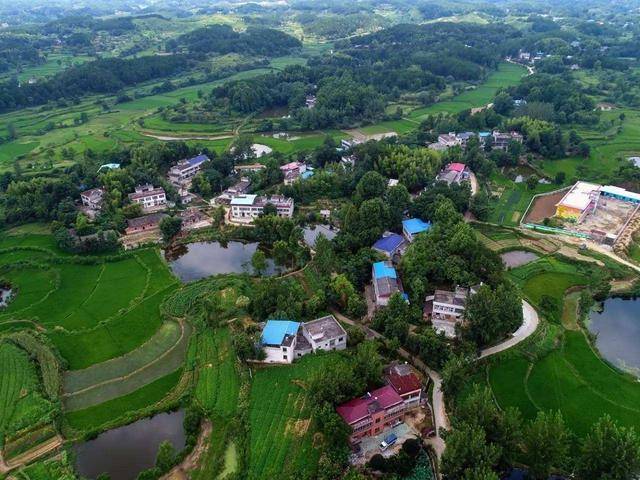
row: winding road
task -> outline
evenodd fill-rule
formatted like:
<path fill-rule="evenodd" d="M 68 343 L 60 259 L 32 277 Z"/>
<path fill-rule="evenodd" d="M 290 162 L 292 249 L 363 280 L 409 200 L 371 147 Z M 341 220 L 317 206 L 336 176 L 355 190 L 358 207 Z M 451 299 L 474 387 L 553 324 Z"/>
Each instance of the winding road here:
<path fill-rule="evenodd" d="M 433 393 L 431 403 L 435 425 L 436 436 L 426 440 L 427 444 L 431 445 L 439 460 L 447 447 L 444 440 L 440 435 L 441 430 L 449 430 L 450 426 L 442 390 L 442 379 L 439 373 L 429 367 L 419 359 L 403 348 L 399 348 L 397 352 L 403 358 L 411 363 L 429 377 L 433 383 Z M 482 350 L 478 356 L 478 360 L 506 350 L 520 343 L 534 333 L 539 324 L 539 317 L 535 309 L 527 302 L 522 300 L 523 314 L 523 323 L 509 338 L 493 346 Z M 345 323 L 362 328 L 366 334 L 368 338 L 385 338 L 382 334 L 370 328 L 348 318 L 336 311 L 332 311 L 336 318 Z"/>

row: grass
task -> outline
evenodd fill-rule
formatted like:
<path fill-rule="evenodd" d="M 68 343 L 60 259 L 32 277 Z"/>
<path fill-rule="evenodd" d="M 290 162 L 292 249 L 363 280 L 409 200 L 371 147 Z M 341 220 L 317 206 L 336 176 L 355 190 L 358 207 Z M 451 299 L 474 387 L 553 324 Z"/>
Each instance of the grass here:
<path fill-rule="evenodd" d="M 194 396 L 197 403 L 210 415 L 229 417 L 236 412 L 238 396 L 240 385 L 240 380 L 235 368 L 235 355 L 231 342 L 231 334 L 229 328 L 221 328 L 214 331 L 207 330 L 199 334 L 196 341 L 197 377 Z"/>
<path fill-rule="evenodd" d="M 179 369 L 174 372 L 159 379 L 129 394 L 86 409 L 70 412 L 65 415 L 66 421 L 71 428 L 80 431 L 90 431 L 98 429 L 103 425 L 126 415 L 151 406 L 161 401 L 172 390 L 177 386 L 183 370 Z"/>
<path fill-rule="evenodd" d="M 316 471 L 320 450 L 314 447 L 314 437 L 310 422 L 309 400 L 305 388 L 305 383 L 313 373 L 334 359 L 335 355 L 308 355 L 290 366 L 261 369 L 255 372 L 251 392 L 249 417 L 250 421 L 250 438 L 248 478 L 253 479 L 273 478 L 276 476 L 302 478 L 313 477 Z"/>

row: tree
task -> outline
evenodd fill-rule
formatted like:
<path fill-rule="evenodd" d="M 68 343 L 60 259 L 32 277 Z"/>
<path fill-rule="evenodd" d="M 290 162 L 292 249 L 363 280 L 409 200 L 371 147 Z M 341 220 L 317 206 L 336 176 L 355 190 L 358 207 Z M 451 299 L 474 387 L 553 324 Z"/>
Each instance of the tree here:
<path fill-rule="evenodd" d="M 355 376 L 362 379 L 366 384 L 368 388 L 374 388 L 380 384 L 382 375 L 383 366 L 382 359 L 378 352 L 378 344 L 372 341 L 367 341 L 359 344 L 356 349 L 353 366 Z"/>
<path fill-rule="evenodd" d="M 526 179 L 526 182 L 527 186 L 530 190 L 534 190 L 537 187 L 539 179 L 537 175 L 533 174 Z"/>
<path fill-rule="evenodd" d="M 447 447 L 442 457 L 442 472 L 445 479 L 450 480 L 455 480 L 467 478 L 483 478 L 472 475 L 479 470 L 491 471 L 497 463 L 500 453 L 499 446 L 487 443 L 485 433 L 480 427 L 467 424 L 462 424 L 447 435 Z"/>
<path fill-rule="evenodd" d="M 326 238 L 322 233 L 317 238 L 314 246 L 315 254 L 313 260 L 316 269 L 320 275 L 327 277 L 337 268 L 337 259 L 331 241 Z"/>
<path fill-rule="evenodd" d="M 562 171 L 560 171 L 556 173 L 555 178 L 554 180 L 556 184 L 563 184 L 566 178 L 566 173 Z"/>
<path fill-rule="evenodd" d="M 182 224 L 182 220 L 178 217 L 166 217 L 161 220 L 160 225 L 160 229 L 162 233 L 165 242 L 169 242 L 180 232 Z"/>
<path fill-rule="evenodd" d="M 361 201 L 384 196 L 387 186 L 387 179 L 375 171 L 369 171 L 363 175 L 356 187 L 356 193 Z"/>
<path fill-rule="evenodd" d="M 169 471 L 174 465 L 176 460 L 176 453 L 174 448 L 172 444 L 168 441 L 163 441 L 159 446 L 158 452 L 156 460 L 156 466 L 160 471 L 161 473 L 165 473 Z"/>
<path fill-rule="evenodd" d="M 508 115 L 513 109 L 514 103 L 513 99 L 509 94 L 505 92 L 500 92 L 494 99 L 493 104 L 493 108 L 495 112 L 501 115 Z"/>
<path fill-rule="evenodd" d="M 615 423 L 607 414 L 593 425 L 591 431 L 583 441 L 581 446 L 579 458 L 577 462 L 577 471 L 578 477 L 584 480 L 592 479 L 609 480 L 625 480 L 636 478 L 640 475 L 640 439 L 633 428 L 622 427 Z"/>
<path fill-rule="evenodd" d="M 266 270 L 267 266 L 267 262 L 266 255 L 261 250 L 257 249 L 252 256 L 251 260 L 251 264 L 255 273 L 258 275 L 262 275 L 262 273 Z"/>
<path fill-rule="evenodd" d="M 539 412 L 535 420 L 526 428 L 524 439 L 526 463 L 529 467 L 529 471 L 532 477 L 537 480 L 546 480 L 555 469 L 562 469 L 567 462 L 570 444 L 570 436 L 560 412 Z"/>

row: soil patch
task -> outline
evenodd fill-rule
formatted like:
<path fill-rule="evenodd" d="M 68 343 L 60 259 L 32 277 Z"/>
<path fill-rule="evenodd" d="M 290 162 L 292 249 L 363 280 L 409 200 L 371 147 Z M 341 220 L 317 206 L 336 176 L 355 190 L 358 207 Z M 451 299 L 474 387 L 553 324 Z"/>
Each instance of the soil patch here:
<path fill-rule="evenodd" d="M 556 209 L 556 205 L 564 196 L 567 190 L 564 190 L 547 195 L 539 196 L 535 198 L 531 206 L 524 219 L 525 223 L 540 223 L 546 218 L 552 217 L 555 213 Z"/>

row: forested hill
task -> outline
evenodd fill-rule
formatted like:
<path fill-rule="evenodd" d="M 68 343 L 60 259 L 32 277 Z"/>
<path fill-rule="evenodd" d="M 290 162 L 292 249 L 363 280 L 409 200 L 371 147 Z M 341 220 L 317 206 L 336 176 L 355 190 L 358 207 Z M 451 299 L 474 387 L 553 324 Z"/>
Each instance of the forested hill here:
<path fill-rule="evenodd" d="M 508 54 L 516 54 L 522 42 L 522 33 L 507 25 L 484 25 L 443 22 L 423 25 L 402 24 L 367 35 L 352 38 L 336 44 L 338 48 L 361 63 L 372 64 L 381 60 L 397 68 L 415 65 L 436 75 L 445 77 L 450 76 L 457 80 L 478 80 L 484 75 L 486 67 L 493 68 Z"/>
<path fill-rule="evenodd" d="M 153 79 L 165 77 L 186 69 L 189 64 L 189 57 L 185 55 L 171 55 L 169 56 L 147 56 L 130 59 L 120 59 L 114 58 L 102 59 L 72 67 L 41 83 L 21 85 L 13 81 L 0 84 L 0 112 L 32 106 L 40 105 L 52 100 L 76 97 L 91 93 L 114 93 L 125 87 Z"/>
<path fill-rule="evenodd" d="M 216 53 L 220 54 L 237 53 L 248 55 L 281 56 L 291 52 L 291 50 L 302 46 L 301 42 L 292 36 L 277 30 L 266 28 L 252 27 L 241 33 L 234 31 L 229 25 L 213 25 L 197 29 L 166 42 L 167 50 L 175 51 L 185 49 L 192 53 Z"/>

